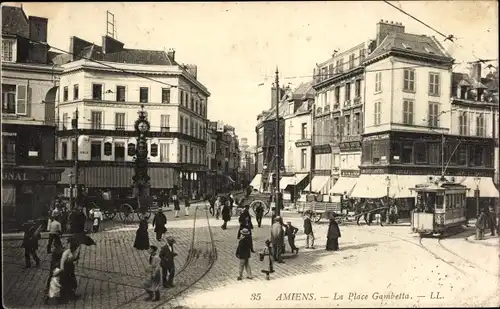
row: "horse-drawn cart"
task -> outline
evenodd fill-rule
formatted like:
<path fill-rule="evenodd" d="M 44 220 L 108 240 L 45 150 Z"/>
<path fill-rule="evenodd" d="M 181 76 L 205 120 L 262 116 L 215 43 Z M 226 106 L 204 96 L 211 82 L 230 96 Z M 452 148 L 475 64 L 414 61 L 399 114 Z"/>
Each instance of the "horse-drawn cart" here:
<path fill-rule="evenodd" d="M 317 224 L 322 218 L 329 219 L 334 217 L 340 221 L 339 223 L 342 223 L 341 206 L 341 198 L 336 196 L 332 197 L 332 202 L 305 201 L 298 203 L 298 209 L 297 209 L 299 213 L 304 213 L 308 211 L 312 213 L 312 220 Z"/>
<path fill-rule="evenodd" d="M 264 211 L 264 216 L 268 214 L 271 208 L 270 206 L 271 202 L 270 203 L 271 195 L 268 193 L 263 193 L 255 190 L 248 195 L 247 197 L 245 192 L 239 193 L 234 196 L 235 202 L 238 206 L 238 209 L 242 209 L 247 205 L 255 214 L 255 210 L 259 205 L 263 207 Z"/>
<path fill-rule="evenodd" d="M 93 196 L 86 196 L 82 206 L 86 206 L 87 209 L 100 208 L 105 218 L 111 220 L 118 214 L 121 220 L 125 222 L 133 219 L 134 214 L 137 214 L 138 218 L 148 220 L 152 215 L 150 207 L 154 202 L 152 197 L 142 199 L 130 195 L 122 197 L 118 195 L 116 198 L 111 198 L 111 194 L 108 192 L 104 192 L 101 194 L 97 194 Z"/>

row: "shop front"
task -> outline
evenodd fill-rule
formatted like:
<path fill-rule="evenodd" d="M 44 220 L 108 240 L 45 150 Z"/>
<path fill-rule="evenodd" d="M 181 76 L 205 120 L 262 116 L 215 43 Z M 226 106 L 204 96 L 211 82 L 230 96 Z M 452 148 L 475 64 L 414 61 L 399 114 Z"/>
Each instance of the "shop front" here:
<path fill-rule="evenodd" d="M 4 230 L 16 229 L 20 227 L 24 222 L 45 217 L 51 205 L 57 194 L 56 185 L 60 179 L 63 169 L 55 168 L 31 167 L 15 167 L 3 166 L 2 171 L 2 223 Z"/>

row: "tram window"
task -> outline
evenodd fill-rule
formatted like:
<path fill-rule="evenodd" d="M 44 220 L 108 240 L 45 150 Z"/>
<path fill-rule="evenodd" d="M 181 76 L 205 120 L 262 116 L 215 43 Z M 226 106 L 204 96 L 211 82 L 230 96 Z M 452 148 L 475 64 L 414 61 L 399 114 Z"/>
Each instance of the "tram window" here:
<path fill-rule="evenodd" d="M 446 209 L 450 209 L 451 205 L 451 198 L 450 194 L 446 194 Z"/>
<path fill-rule="evenodd" d="M 436 204 L 435 208 L 438 209 L 443 209 L 444 205 L 444 195 L 436 195 Z"/>

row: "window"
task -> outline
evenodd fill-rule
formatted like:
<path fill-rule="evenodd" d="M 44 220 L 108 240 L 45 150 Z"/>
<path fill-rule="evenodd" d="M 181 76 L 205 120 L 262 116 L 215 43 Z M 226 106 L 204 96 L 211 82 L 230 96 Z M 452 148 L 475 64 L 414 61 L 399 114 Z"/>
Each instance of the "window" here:
<path fill-rule="evenodd" d="M 151 157 L 157 157 L 158 155 L 158 150 L 159 152 L 158 145 L 159 144 L 153 143 L 151 145 L 151 151 L 150 153 Z"/>
<path fill-rule="evenodd" d="M 188 163 L 189 162 L 189 158 L 188 147 L 189 146 L 185 145 L 184 154 L 185 155 L 184 162 Z"/>
<path fill-rule="evenodd" d="M 180 90 L 180 105 L 184 105 L 184 91 L 182 90 Z"/>
<path fill-rule="evenodd" d="M 104 145 L 104 155 L 107 156 L 112 156 L 112 146 L 113 146 L 111 142 L 105 142 Z"/>
<path fill-rule="evenodd" d="M 351 54 L 349 57 L 349 69 L 350 69 L 354 68 L 355 54 Z"/>
<path fill-rule="evenodd" d="M 440 77 L 439 73 L 431 73 L 433 72 L 429 73 L 429 95 L 435 96 L 439 96 L 440 94 Z"/>
<path fill-rule="evenodd" d="M 189 134 L 189 123 L 188 119 L 185 119 L 184 124 L 184 132 L 185 134 Z"/>
<path fill-rule="evenodd" d="M 467 151 L 466 146 L 462 144 L 461 143 L 458 147 L 456 151 L 457 155 L 457 164 L 460 165 L 466 165 Z"/>
<path fill-rule="evenodd" d="M 192 95 L 190 105 L 190 109 L 194 111 L 194 98 Z"/>
<path fill-rule="evenodd" d="M 336 73 L 343 73 L 343 59 L 339 59 L 341 60 L 337 60 L 336 65 Z"/>
<path fill-rule="evenodd" d="M 116 101 L 119 102 L 125 102 L 126 91 L 126 87 L 124 86 L 117 86 L 116 89 Z"/>
<path fill-rule="evenodd" d="M 14 49 L 15 41 L 11 40 L 2 39 L 2 61 L 6 62 L 10 62 L 14 61 Z"/>
<path fill-rule="evenodd" d="M 27 111 L 27 87 L 23 85 L 12 85 L 2 84 L 2 112 L 6 114 L 15 114 L 26 115 Z"/>
<path fill-rule="evenodd" d="M 403 164 L 409 164 L 413 163 L 413 145 L 409 144 L 403 144 L 402 147 L 402 155 L 401 160 Z"/>
<path fill-rule="evenodd" d="M 69 93 L 68 86 L 65 86 L 63 89 L 63 101 L 66 102 L 68 101 Z"/>
<path fill-rule="evenodd" d="M 427 157 L 426 159 L 427 153 L 426 144 L 424 143 L 415 143 L 414 147 L 414 151 L 417 165 L 418 164 L 423 163 L 427 163 Z"/>
<path fill-rule="evenodd" d="M 301 126 L 301 137 L 302 139 L 306 139 L 308 135 L 307 130 L 307 123 L 302 123 Z"/>
<path fill-rule="evenodd" d="M 103 85 L 101 84 L 92 84 L 92 96 L 93 100 L 102 100 L 103 90 Z"/>
<path fill-rule="evenodd" d="M 483 114 L 479 114 L 476 118 L 476 135 L 481 137 L 485 136 L 485 119 Z"/>
<path fill-rule="evenodd" d="M 405 69 L 404 72 L 404 79 L 403 90 L 406 91 L 414 92 L 415 90 L 415 70 L 409 69 Z"/>
<path fill-rule="evenodd" d="M 77 84 L 75 84 L 73 88 L 73 100 L 77 100 L 79 97 L 79 85 Z"/>
<path fill-rule="evenodd" d="M 468 135 L 467 115 L 467 113 L 466 112 L 462 112 L 459 117 L 459 134 L 462 135 Z"/>
<path fill-rule="evenodd" d="M 408 100 L 404 100 L 403 103 L 403 123 L 407 125 L 412 125 L 414 124 L 413 101 Z"/>
<path fill-rule="evenodd" d="M 351 98 L 351 83 L 346 83 L 345 86 L 345 101 L 349 101 Z"/>
<path fill-rule="evenodd" d="M 301 169 L 305 169 L 307 165 L 307 149 L 302 149 L 301 152 Z"/>
<path fill-rule="evenodd" d="M 166 143 L 160 143 L 160 161 L 163 162 L 169 162 L 169 151 L 170 145 Z"/>
<path fill-rule="evenodd" d="M 99 141 L 92 141 L 91 144 L 91 160 L 101 160 L 101 155 L 102 143 Z"/>
<path fill-rule="evenodd" d="M 162 88 L 162 103 L 168 104 L 169 102 L 170 104 L 170 89 L 168 88 Z"/>
<path fill-rule="evenodd" d="M 402 162 L 401 161 L 401 144 L 397 142 L 393 142 L 392 144 L 391 142 L 391 162 L 398 163 Z"/>
<path fill-rule="evenodd" d="M 65 160 L 67 159 L 68 145 L 67 141 L 62 141 L 61 146 L 61 160 Z"/>
<path fill-rule="evenodd" d="M 361 79 L 360 81 L 359 79 L 355 81 L 355 97 L 357 98 L 361 97 Z"/>
<path fill-rule="evenodd" d="M 344 117 L 345 121 L 345 136 L 350 135 L 351 131 L 351 120 L 349 115 L 348 115 Z"/>
<path fill-rule="evenodd" d="M 184 105 L 187 109 L 189 102 L 189 93 L 187 92 L 185 92 L 184 95 L 185 96 L 184 101 Z"/>
<path fill-rule="evenodd" d="M 191 136 L 195 136 L 194 127 L 194 123 L 192 119 L 190 121 L 190 127 L 191 129 L 190 134 Z"/>
<path fill-rule="evenodd" d="M 374 125 L 380 125 L 381 123 L 381 102 L 375 102 L 374 113 Z"/>
<path fill-rule="evenodd" d="M 470 146 L 469 149 L 469 166 L 484 166 L 484 147 L 476 145 L 477 146 Z"/>
<path fill-rule="evenodd" d="M 333 64 L 330 64 L 328 68 L 328 77 L 332 77 L 334 74 L 334 68 Z"/>
<path fill-rule="evenodd" d="M 428 114 L 428 116 L 429 126 L 435 128 L 439 127 L 439 104 L 437 103 L 429 103 Z"/>
<path fill-rule="evenodd" d="M 170 115 L 161 115 L 161 132 L 169 132 L 170 126 Z"/>
<path fill-rule="evenodd" d="M 127 148 L 127 152 L 128 156 L 132 157 L 135 156 L 136 150 L 136 145 L 133 143 L 128 143 Z"/>
<path fill-rule="evenodd" d="M 340 103 L 340 87 L 338 86 L 336 87 L 335 88 L 335 103 L 338 104 Z"/>
<path fill-rule="evenodd" d="M 178 130 L 179 132 L 184 133 L 184 119 L 181 115 L 180 117 L 180 121 L 179 130 Z"/>
<path fill-rule="evenodd" d="M 102 112 L 98 111 L 92 111 L 91 114 L 91 129 L 98 130 L 102 129 Z"/>
<path fill-rule="evenodd" d="M 115 113 L 115 130 L 125 130 L 125 113 Z"/>
<path fill-rule="evenodd" d="M 2 157 L 3 163 L 15 163 L 16 161 L 16 143 L 17 137 L 15 136 L 2 136 Z"/>
<path fill-rule="evenodd" d="M 382 76 L 382 72 L 376 72 L 375 77 L 375 92 L 380 92 L 382 91 L 381 82 Z"/>
<path fill-rule="evenodd" d="M 192 136 L 197 137 L 198 137 L 198 125 L 195 124 L 194 127 L 194 135 Z"/>
<path fill-rule="evenodd" d="M 360 113 L 355 113 L 354 115 L 354 119 L 353 134 L 356 135 L 360 134 L 361 132 L 361 117 Z"/>
<path fill-rule="evenodd" d="M 143 103 L 147 103 L 148 101 L 148 93 L 149 89 L 146 87 L 140 87 L 139 92 L 140 90 L 140 102 Z"/>
<path fill-rule="evenodd" d="M 361 51 L 359 52 L 360 56 L 359 55 L 360 59 L 360 63 L 364 61 L 365 57 L 365 50 L 364 48 L 359 50 Z"/>
<path fill-rule="evenodd" d="M 65 130 L 69 129 L 69 124 L 68 122 L 69 118 L 68 113 L 63 113 L 62 120 L 62 129 Z"/>
<path fill-rule="evenodd" d="M 76 140 L 77 139 L 73 138 L 71 140 L 71 153 L 72 157 L 70 158 L 74 159 L 78 156 L 76 156 L 77 150 Z"/>
<path fill-rule="evenodd" d="M 183 162 L 183 157 L 184 159 L 183 152 L 184 146 L 182 145 L 180 145 L 179 150 L 179 162 Z"/>
<path fill-rule="evenodd" d="M 115 145 L 115 161 L 125 161 L 125 143 L 121 142 L 116 142 Z"/>
<path fill-rule="evenodd" d="M 429 164 L 436 165 L 441 164 L 441 145 L 436 143 L 432 143 L 428 145 L 428 150 L 429 156 L 428 158 Z"/>

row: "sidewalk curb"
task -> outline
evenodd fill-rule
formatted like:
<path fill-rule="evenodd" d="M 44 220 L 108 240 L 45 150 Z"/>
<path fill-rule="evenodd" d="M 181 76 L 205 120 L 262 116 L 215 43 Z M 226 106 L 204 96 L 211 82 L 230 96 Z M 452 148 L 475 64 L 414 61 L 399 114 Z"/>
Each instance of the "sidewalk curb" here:
<path fill-rule="evenodd" d="M 497 236 L 493 237 L 495 238 L 490 238 L 482 240 L 477 240 L 475 239 L 475 235 L 471 235 L 464 238 L 468 242 L 473 244 L 477 244 L 490 247 L 500 247 L 500 238 Z M 494 239 L 496 240 L 496 244 L 492 244 L 487 241 L 490 239 Z"/>

